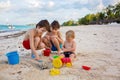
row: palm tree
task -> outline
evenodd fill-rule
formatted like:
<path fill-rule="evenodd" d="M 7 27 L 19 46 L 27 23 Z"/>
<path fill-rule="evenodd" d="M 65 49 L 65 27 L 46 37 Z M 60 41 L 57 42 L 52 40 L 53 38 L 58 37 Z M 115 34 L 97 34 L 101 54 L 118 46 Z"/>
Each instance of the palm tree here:
<path fill-rule="evenodd" d="M 114 6 L 110 5 L 106 8 L 107 20 L 109 23 L 113 22 L 114 18 Z"/>
<path fill-rule="evenodd" d="M 119 23 L 120 23 L 120 3 L 116 4 L 114 9 L 115 13 L 116 22 Z"/>

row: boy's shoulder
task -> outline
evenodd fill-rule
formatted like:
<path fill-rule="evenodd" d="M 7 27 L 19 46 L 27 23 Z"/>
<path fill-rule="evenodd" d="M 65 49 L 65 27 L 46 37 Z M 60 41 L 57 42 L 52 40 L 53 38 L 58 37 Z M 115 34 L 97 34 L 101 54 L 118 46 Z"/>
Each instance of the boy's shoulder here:
<path fill-rule="evenodd" d="M 29 34 L 29 35 L 34 33 L 34 29 L 30 29 L 25 33 Z"/>
<path fill-rule="evenodd" d="M 77 41 L 73 40 L 73 43 L 76 44 L 76 42 Z"/>
<path fill-rule="evenodd" d="M 62 34 L 59 30 L 57 33 L 58 35 L 62 35 Z"/>

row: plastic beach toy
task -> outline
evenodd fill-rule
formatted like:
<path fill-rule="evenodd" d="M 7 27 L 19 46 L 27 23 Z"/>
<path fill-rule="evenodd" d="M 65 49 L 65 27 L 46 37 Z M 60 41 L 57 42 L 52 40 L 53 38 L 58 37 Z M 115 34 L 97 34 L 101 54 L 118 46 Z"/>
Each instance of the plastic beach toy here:
<path fill-rule="evenodd" d="M 19 64 L 19 56 L 17 51 L 12 51 L 14 52 L 10 52 L 5 55 L 8 57 L 8 63 L 12 65 Z"/>
<path fill-rule="evenodd" d="M 66 63 L 66 67 L 72 67 L 72 63 Z"/>
<path fill-rule="evenodd" d="M 83 66 L 81 67 L 85 70 L 90 70 L 92 68 L 87 66 Z"/>
<path fill-rule="evenodd" d="M 32 52 L 31 57 L 31 58 L 35 58 L 35 56 Z"/>
<path fill-rule="evenodd" d="M 52 76 L 59 75 L 60 74 L 60 70 L 58 69 L 53 68 L 51 69 L 50 70 L 50 75 Z"/>
<path fill-rule="evenodd" d="M 49 49 L 45 49 L 43 54 L 45 55 L 43 56 L 50 56 L 51 50 Z"/>
<path fill-rule="evenodd" d="M 64 64 L 68 63 L 71 63 L 71 59 L 69 58 L 61 58 L 62 63 L 66 63 Z"/>
<path fill-rule="evenodd" d="M 55 58 L 53 59 L 58 58 L 60 57 L 56 55 L 52 57 Z"/>
<path fill-rule="evenodd" d="M 55 58 L 55 60 L 54 58 L 52 63 L 55 68 L 59 68 L 62 67 L 62 62 L 59 58 Z"/>
<path fill-rule="evenodd" d="M 56 58 L 60 58 L 58 59 L 64 58 L 62 56 L 54 55 L 53 58 L 55 59 Z"/>

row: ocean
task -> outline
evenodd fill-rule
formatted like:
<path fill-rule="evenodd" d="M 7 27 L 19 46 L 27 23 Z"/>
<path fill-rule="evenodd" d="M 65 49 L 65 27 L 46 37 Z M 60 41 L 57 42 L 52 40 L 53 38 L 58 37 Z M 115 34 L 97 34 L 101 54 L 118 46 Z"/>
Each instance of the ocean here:
<path fill-rule="evenodd" d="M 33 26 L 21 25 L 14 25 L 10 26 L 6 25 L 0 25 L 0 32 L 6 32 L 13 31 L 26 30 L 33 28 L 35 27 Z"/>

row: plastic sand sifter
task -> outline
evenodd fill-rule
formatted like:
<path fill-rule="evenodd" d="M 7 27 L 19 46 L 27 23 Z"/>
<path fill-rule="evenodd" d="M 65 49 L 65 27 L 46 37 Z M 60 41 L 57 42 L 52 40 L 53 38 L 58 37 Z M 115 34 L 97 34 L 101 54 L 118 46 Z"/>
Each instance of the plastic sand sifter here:
<path fill-rule="evenodd" d="M 8 63 L 11 65 L 19 64 L 19 56 L 17 51 L 13 51 L 6 54 L 6 55 L 8 58 Z"/>

